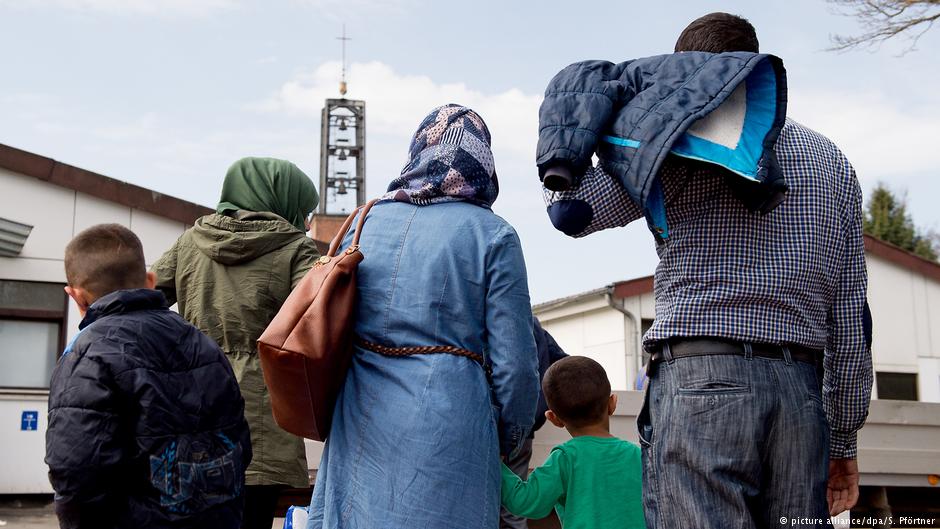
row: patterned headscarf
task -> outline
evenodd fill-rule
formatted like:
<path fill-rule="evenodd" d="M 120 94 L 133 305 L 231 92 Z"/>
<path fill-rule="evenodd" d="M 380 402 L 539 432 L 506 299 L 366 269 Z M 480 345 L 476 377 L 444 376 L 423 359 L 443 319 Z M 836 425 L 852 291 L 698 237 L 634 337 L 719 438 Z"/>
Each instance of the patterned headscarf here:
<path fill-rule="evenodd" d="M 398 178 L 392 181 L 381 200 L 392 200 L 422 205 L 452 201 L 465 201 L 489 208 L 498 196 L 498 184 L 492 152 L 490 146 L 491 136 L 481 117 L 471 109 L 455 104 L 449 104 L 435 109 L 422 121 L 410 144 L 409 154 L 410 158 Z"/>

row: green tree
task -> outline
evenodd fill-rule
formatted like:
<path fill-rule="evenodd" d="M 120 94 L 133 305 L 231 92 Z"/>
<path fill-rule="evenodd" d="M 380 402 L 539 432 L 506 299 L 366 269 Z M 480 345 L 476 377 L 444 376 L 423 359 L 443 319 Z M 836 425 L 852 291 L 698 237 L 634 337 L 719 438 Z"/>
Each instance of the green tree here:
<path fill-rule="evenodd" d="M 878 183 L 871 194 L 864 212 L 863 221 L 863 226 L 865 233 L 905 249 L 925 258 L 936 261 L 938 257 L 937 246 L 937 234 L 923 232 L 915 226 L 907 210 L 906 194 L 899 198 L 882 183 Z"/>

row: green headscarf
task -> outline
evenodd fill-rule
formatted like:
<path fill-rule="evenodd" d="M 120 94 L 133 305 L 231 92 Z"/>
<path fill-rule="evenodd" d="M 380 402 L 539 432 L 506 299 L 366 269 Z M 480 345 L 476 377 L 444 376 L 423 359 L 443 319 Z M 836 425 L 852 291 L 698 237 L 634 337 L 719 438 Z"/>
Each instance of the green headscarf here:
<path fill-rule="evenodd" d="M 300 230 L 305 232 L 305 219 L 317 207 L 319 196 L 314 184 L 302 171 L 289 161 L 271 158 L 246 157 L 236 161 L 228 170 L 223 184 L 220 201 L 216 209 L 217 213 L 224 214 L 240 210 L 273 213 L 285 219 Z"/>

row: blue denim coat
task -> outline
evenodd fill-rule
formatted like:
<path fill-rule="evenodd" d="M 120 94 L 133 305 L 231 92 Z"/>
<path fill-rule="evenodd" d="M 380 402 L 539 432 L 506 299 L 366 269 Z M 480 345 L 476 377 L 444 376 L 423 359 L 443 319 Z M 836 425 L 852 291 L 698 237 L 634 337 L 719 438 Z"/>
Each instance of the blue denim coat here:
<path fill-rule="evenodd" d="M 363 340 L 389 346 L 453 345 L 483 354 L 492 371 L 491 383 L 482 367 L 470 359 L 447 354 L 390 357 L 358 348 L 336 407 L 314 490 L 309 528 L 492 528 L 498 525 L 500 483 L 499 454 L 512 451 L 528 435 L 538 398 L 537 359 L 524 261 L 519 239 L 511 226 L 488 209 L 463 202 L 450 202 L 424 206 L 384 201 L 374 207 L 367 218 L 360 243 L 365 258 L 359 266 L 356 331 Z"/>

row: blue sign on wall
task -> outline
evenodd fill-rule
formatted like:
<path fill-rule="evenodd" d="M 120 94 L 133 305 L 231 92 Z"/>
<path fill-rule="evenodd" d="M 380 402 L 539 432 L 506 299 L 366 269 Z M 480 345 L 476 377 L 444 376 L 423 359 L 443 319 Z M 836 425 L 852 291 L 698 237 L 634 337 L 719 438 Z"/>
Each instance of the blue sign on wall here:
<path fill-rule="evenodd" d="M 39 416 L 38 411 L 23 411 L 21 421 L 21 431 L 34 431 L 38 430 L 38 420 Z"/>

